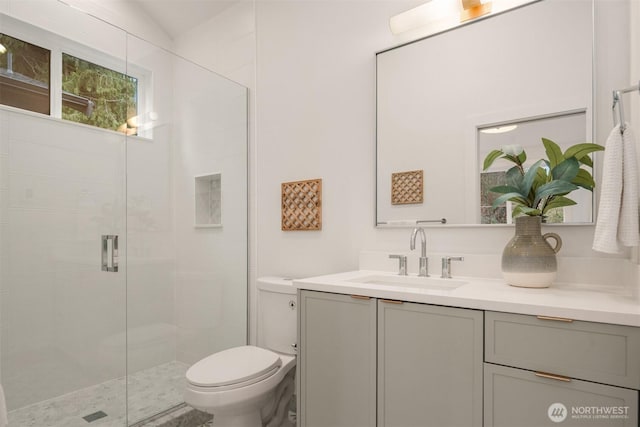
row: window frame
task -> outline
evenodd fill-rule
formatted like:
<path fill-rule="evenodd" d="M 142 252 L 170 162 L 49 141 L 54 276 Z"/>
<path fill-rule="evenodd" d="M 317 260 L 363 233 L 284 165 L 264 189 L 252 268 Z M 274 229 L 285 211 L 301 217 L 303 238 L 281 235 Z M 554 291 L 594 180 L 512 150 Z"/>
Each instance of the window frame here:
<path fill-rule="evenodd" d="M 118 131 L 80 123 L 62 118 L 63 93 L 62 89 L 63 65 L 63 53 L 70 55 L 91 63 L 137 79 L 136 109 L 138 116 L 149 110 L 153 103 L 152 80 L 153 72 L 129 62 L 125 50 L 122 59 L 75 41 L 71 40 L 25 22 L 16 19 L 0 12 L 0 22 L 3 34 L 21 40 L 50 51 L 50 80 L 49 84 L 50 112 L 48 116 L 71 123 L 126 135 Z M 148 139 L 153 139 L 152 128 L 140 130 L 137 135 L 127 135 Z M 15 108 L 7 105 L 0 104 L 1 108 Z M 46 114 L 20 109 L 22 111 L 29 111 L 35 114 Z"/>

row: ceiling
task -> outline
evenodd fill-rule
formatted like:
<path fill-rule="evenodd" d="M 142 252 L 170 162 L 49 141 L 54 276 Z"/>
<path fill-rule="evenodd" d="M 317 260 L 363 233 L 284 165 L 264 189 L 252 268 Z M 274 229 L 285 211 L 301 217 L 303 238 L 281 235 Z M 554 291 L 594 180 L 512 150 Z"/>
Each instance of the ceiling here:
<path fill-rule="evenodd" d="M 173 40 L 185 32 L 205 22 L 215 16 L 219 14 L 228 7 L 238 0 L 129 0 L 135 3 L 155 21 Z"/>

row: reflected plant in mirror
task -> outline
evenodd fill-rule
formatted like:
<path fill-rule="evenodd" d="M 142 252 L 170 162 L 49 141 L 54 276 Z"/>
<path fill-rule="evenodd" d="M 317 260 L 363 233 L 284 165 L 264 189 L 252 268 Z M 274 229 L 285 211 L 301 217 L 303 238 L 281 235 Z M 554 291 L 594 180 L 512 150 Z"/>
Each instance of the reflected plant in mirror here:
<path fill-rule="evenodd" d="M 483 170 L 489 169 L 496 160 L 502 159 L 515 164 L 504 173 L 504 184 L 492 187 L 488 191 L 501 195 L 494 199 L 491 207 L 495 209 L 506 203 L 512 203 L 511 217 L 516 217 L 524 215 L 542 217 L 543 222 L 563 222 L 563 216 L 557 214 L 558 209 L 578 204 L 573 200 L 565 196 L 581 187 L 592 192 L 595 186 L 595 182 L 590 172 L 582 166 L 593 168 L 593 163 L 590 154 L 594 152 L 605 150 L 602 145 L 590 143 L 582 143 L 571 146 L 563 152 L 559 145 L 547 138 L 541 138 L 548 159 L 540 159 L 527 168 L 524 167 L 528 156 L 521 145 L 508 145 L 491 151 L 484 159 Z M 505 211 L 509 212 L 508 204 Z"/>

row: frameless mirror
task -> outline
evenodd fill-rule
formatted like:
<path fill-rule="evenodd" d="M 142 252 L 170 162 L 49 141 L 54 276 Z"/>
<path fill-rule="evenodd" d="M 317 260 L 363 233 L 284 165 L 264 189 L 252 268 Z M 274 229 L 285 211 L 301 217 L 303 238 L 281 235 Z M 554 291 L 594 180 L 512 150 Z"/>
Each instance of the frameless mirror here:
<path fill-rule="evenodd" d="M 543 0 L 377 54 L 377 198 L 376 221 L 379 226 L 406 226 L 420 223 L 475 224 L 508 222 L 507 213 L 488 212 L 486 190 L 492 175 L 481 173 L 485 151 L 515 141 L 529 150 L 542 149 L 541 137 L 548 138 L 566 146 L 591 140 L 593 109 L 593 5 L 591 0 L 564 1 L 560 0 Z M 579 200 L 580 212 L 562 213 L 562 223 L 592 222 L 593 199 L 589 193 Z M 519 130 L 491 137 L 479 130 L 516 123 Z M 544 157 L 544 150 L 535 155 L 532 150 L 531 159 Z"/>

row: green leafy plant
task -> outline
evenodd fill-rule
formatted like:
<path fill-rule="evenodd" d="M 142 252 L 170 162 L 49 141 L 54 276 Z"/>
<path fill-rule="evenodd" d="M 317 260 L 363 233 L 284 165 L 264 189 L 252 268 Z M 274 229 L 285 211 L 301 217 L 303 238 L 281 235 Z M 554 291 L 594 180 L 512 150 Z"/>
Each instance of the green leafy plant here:
<path fill-rule="evenodd" d="M 577 203 L 565 196 L 580 187 L 592 191 L 595 185 L 591 172 L 581 166 L 593 168 L 591 153 L 604 150 L 603 146 L 591 143 L 584 143 L 573 145 L 563 152 L 557 143 L 543 137 L 542 139 L 548 159 L 539 159 L 526 170 L 524 164 L 527 159 L 526 151 L 519 146 L 505 146 L 498 150 L 491 151 L 484 160 L 483 170 L 487 170 L 497 159 L 504 159 L 516 165 L 506 171 L 506 185 L 497 186 L 490 189 L 491 192 L 501 194 L 493 203 L 494 208 L 508 201 L 514 202 L 513 217 L 524 215 L 546 217 L 547 212 L 551 209 L 574 205 Z"/>

